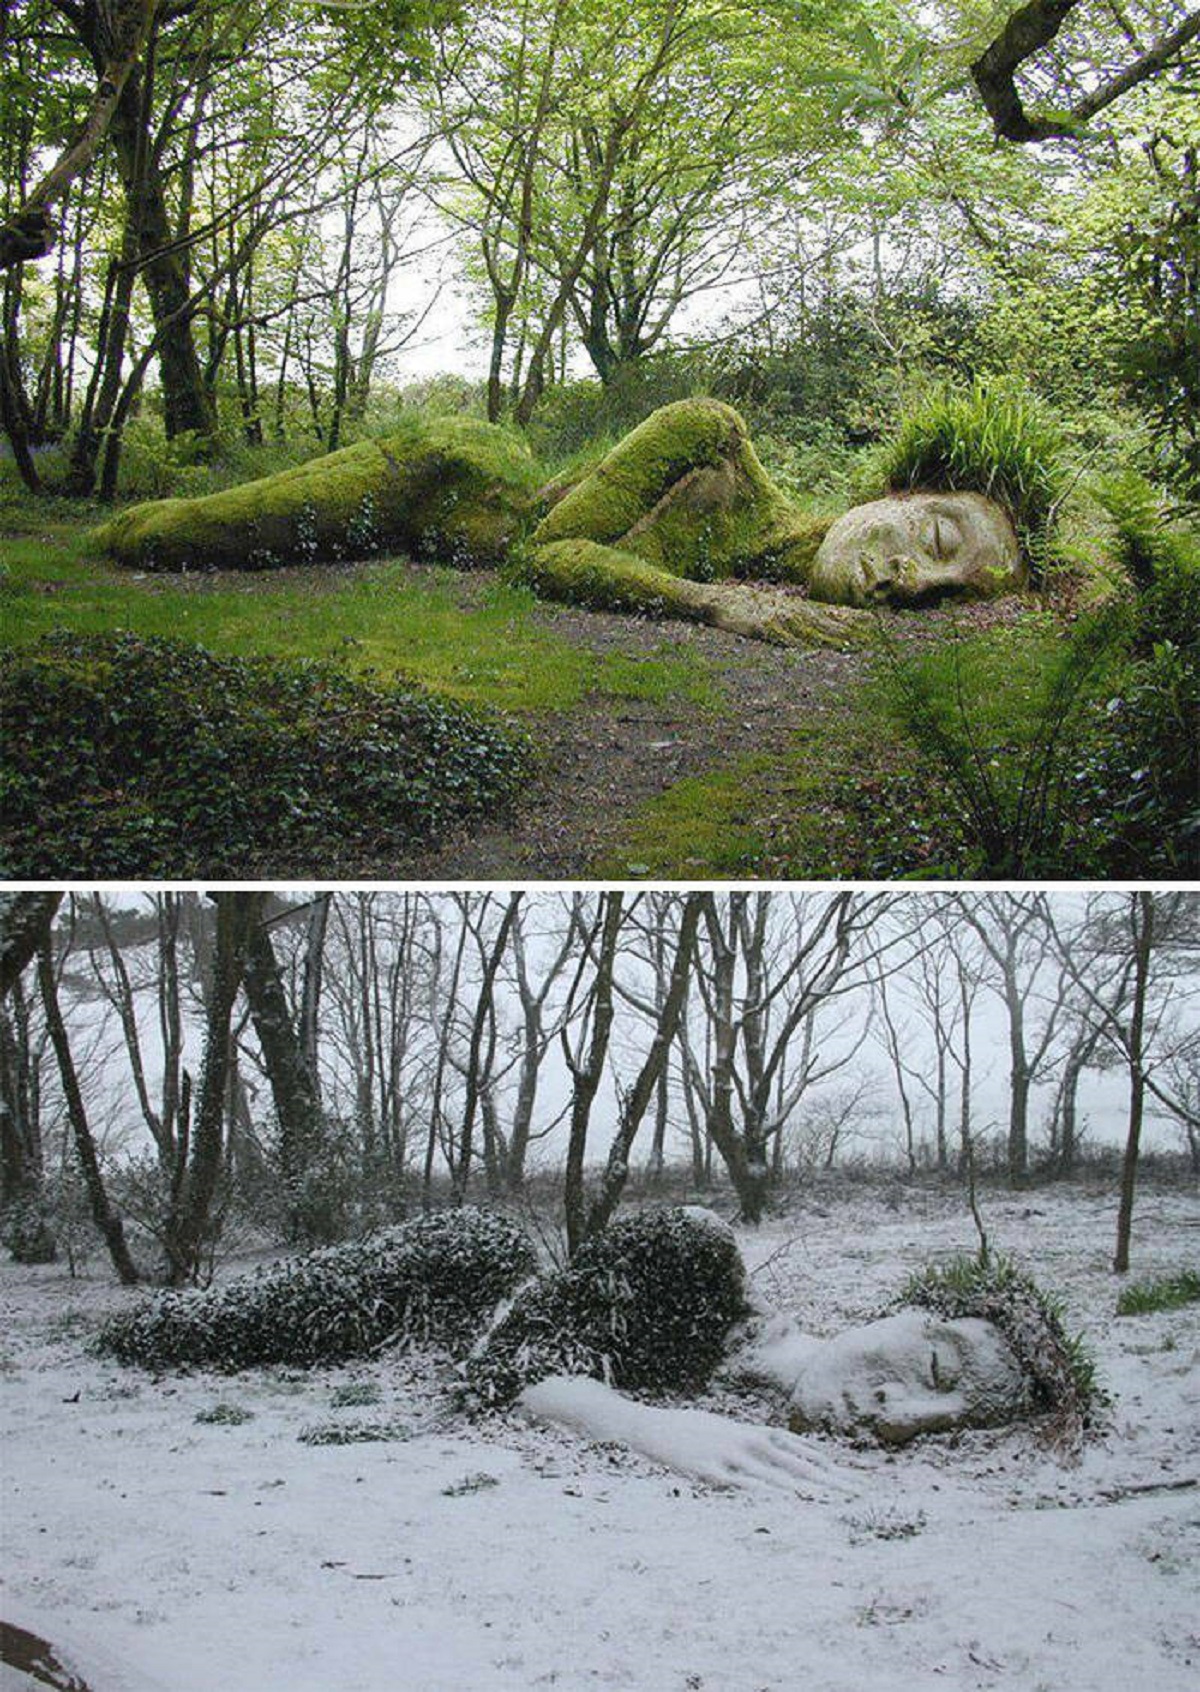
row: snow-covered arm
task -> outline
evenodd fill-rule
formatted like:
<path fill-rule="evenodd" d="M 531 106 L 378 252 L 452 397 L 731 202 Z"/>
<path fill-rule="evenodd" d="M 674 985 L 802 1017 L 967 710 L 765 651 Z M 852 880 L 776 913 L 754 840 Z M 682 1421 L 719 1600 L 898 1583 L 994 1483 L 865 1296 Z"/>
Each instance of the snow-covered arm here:
<path fill-rule="evenodd" d="M 833 1493 L 852 1494 L 857 1488 L 813 1443 L 783 1430 L 753 1426 L 705 1411 L 648 1406 L 631 1400 L 597 1381 L 582 1377 L 554 1376 L 524 1390 L 519 1403 L 533 1417 L 580 1434 L 596 1442 L 618 1442 L 679 1473 L 712 1484 L 727 1486 L 770 1486 L 810 1496 Z"/>

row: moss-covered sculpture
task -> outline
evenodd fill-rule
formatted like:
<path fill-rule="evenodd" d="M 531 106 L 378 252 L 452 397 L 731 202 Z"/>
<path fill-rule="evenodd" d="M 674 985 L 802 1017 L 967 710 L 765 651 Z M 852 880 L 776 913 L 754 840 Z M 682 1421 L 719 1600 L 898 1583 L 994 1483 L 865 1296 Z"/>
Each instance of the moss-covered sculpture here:
<path fill-rule="evenodd" d="M 526 521 L 538 479 L 537 467 L 525 444 L 505 431 L 472 418 L 448 417 L 425 423 L 414 419 L 386 438 L 367 440 L 283 472 L 203 497 L 170 499 L 136 505 L 118 514 L 93 535 L 95 545 L 118 563 L 142 569 L 266 569 L 288 564 L 362 557 L 385 549 L 402 548 L 417 556 L 466 566 L 499 564 Z"/>
<path fill-rule="evenodd" d="M 867 627 L 856 607 L 873 603 L 915 603 L 949 594 L 977 598 L 1021 585 L 1022 564 L 1008 518 L 979 495 L 945 496 L 930 521 L 915 517 L 922 496 L 860 508 L 835 523 L 803 514 L 791 506 L 763 469 L 737 411 L 713 399 L 695 398 L 660 408 L 636 428 L 575 486 L 538 490 L 537 467 L 522 440 L 473 418 L 414 419 L 385 439 L 366 441 L 288 471 L 206 497 L 140 504 L 116 516 L 93 536 L 98 548 L 120 563 L 145 569 L 223 568 L 260 569 L 288 563 L 359 557 L 388 548 L 461 566 L 494 565 L 516 555 L 525 578 L 542 596 L 591 607 L 680 617 L 774 643 L 848 644 Z"/>
<path fill-rule="evenodd" d="M 583 540 L 626 553 L 678 576 L 705 582 L 734 576 L 803 581 L 829 522 L 804 517 L 787 503 L 760 463 L 738 412 L 720 402 L 697 397 L 660 408 L 622 440 L 590 475 L 557 503 L 534 531 L 534 546 Z"/>
<path fill-rule="evenodd" d="M 581 539 L 566 539 L 533 549 L 523 565 L 523 577 L 540 597 L 595 609 L 674 618 L 706 624 L 731 633 L 780 645 L 805 644 L 843 646 L 859 635 L 861 626 L 852 612 L 810 602 L 799 597 L 742 582 L 699 582 L 673 573 L 625 551 Z"/>

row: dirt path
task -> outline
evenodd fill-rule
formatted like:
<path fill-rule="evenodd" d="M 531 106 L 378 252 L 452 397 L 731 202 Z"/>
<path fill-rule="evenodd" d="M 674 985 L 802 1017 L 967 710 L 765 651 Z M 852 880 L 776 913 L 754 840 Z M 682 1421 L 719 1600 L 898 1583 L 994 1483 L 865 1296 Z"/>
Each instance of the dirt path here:
<path fill-rule="evenodd" d="M 420 880 L 587 880 L 599 858 L 621 838 L 633 810 L 683 779 L 702 774 L 751 752 L 783 752 L 799 728 L 833 705 L 869 662 L 865 654 L 775 647 L 689 624 L 642 621 L 623 616 L 548 608 L 542 614 L 556 634 L 593 652 L 619 651 L 633 658 L 686 652 L 707 662 L 720 703 L 704 711 L 691 704 L 591 697 L 571 711 L 539 719 L 534 728 L 542 771 L 515 818 L 406 861 L 400 874 Z"/>

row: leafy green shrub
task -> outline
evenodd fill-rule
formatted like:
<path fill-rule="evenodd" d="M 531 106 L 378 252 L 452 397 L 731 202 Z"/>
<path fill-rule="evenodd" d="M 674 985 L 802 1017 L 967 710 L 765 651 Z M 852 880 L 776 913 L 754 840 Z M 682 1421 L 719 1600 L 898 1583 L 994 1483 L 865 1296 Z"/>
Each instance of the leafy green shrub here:
<path fill-rule="evenodd" d="M 1028 1381 L 1033 1412 L 1049 1419 L 1057 1432 L 1072 1438 L 1093 1421 L 1104 1399 L 1097 1384 L 1095 1365 L 1082 1339 L 1066 1333 L 1062 1305 L 1008 1259 L 997 1256 L 982 1264 L 977 1257 L 962 1257 L 918 1271 L 901 1290 L 896 1305 L 925 1307 L 949 1319 L 978 1318 L 992 1322 L 1001 1332 Z"/>
<path fill-rule="evenodd" d="M 524 1235 L 507 1219 L 472 1208 L 432 1214 L 356 1243 L 321 1249 L 205 1291 L 170 1291 L 105 1323 L 98 1338 L 99 1348 L 123 1361 L 157 1369 L 191 1365 L 233 1370 L 268 1363 L 303 1365 L 339 1362 L 397 1339 L 462 1343 L 481 1326 L 496 1304 L 532 1273 L 536 1259 Z"/>
<path fill-rule="evenodd" d="M 253 1419 L 254 1413 L 243 1406 L 227 1402 L 219 1402 L 197 1412 L 194 1418 L 195 1423 L 207 1425 L 230 1426 L 241 1425 Z"/>
<path fill-rule="evenodd" d="M 730 1230 L 708 1214 L 685 1208 L 652 1208 L 614 1222 L 605 1232 L 585 1242 L 568 1267 L 527 1285 L 467 1363 L 465 1399 L 475 1409 L 510 1403 L 525 1386 L 559 1372 L 609 1379 L 620 1388 L 671 1394 L 704 1385 L 720 1360 L 730 1327 L 747 1313 L 744 1268 Z"/>
<path fill-rule="evenodd" d="M 5 1205 L 0 1214 L 0 1244 L 7 1248 L 16 1264 L 44 1264 L 56 1261 L 58 1253 L 49 1206 L 41 1193 L 19 1195 Z"/>
<path fill-rule="evenodd" d="M 1126 469 L 1118 474 L 1101 479 L 1093 491 L 1114 524 L 1113 545 L 1117 561 L 1140 589 L 1152 586 L 1160 569 L 1177 563 L 1177 544 L 1168 523 L 1158 494 L 1152 484 L 1136 471 Z"/>
<path fill-rule="evenodd" d="M 1084 797 L 1079 777 L 1079 744 L 1107 692 L 1131 623 L 1125 605 L 1117 603 L 1079 620 L 1065 640 L 1057 628 L 1025 628 L 988 640 L 952 639 L 926 652 L 915 653 L 885 640 L 888 703 L 898 722 L 943 780 L 951 814 L 951 832 L 961 831 L 972 857 L 965 871 L 999 878 L 1077 872 L 1072 862 Z M 891 864 L 886 873 L 902 873 L 910 866 Z"/>
<path fill-rule="evenodd" d="M 1129 568 L 1136 567 L 1129 555 L 1135 545 L 1142 549 L 1138 568 L 1150 572 L 1136 599 L 1129 655 L 1124 670 L 1109 698 L 1077 779 L 1080 795 L 1095 814 L 1093 853 L 1096 868 L 1111 875 L 1196 875 L 1200 864 L 1200 539 L 1159 524 L 1135 536 L 1133 523 L 1121 524 Z"/>
<path fill-rule="evenodd" d="M 1116 1306 L 1118 1315 L 1140 1315 L 1175 1310 L 1200 1301 L 1200 1272 L 1185 1270 L 1176 1275 L 1152 1281 L 1132 1284 L 1124 1289 L 1119 1296 Z"/>
<path fill-rule="evenodd" d="M 885 484 L 893 490 L 919 489 L 973 491 L 988 495 L 1007 509 L 1018 531 L 1035 581 L 1046 566 L 1053 513 L 1065 487 L 1060 430 L 1039 402 L 1019 385 L 998 379 L 987 382 L 977 380 L 968 390 L 946 386 L 933 391 L 902 423 L 893 441 L 880 453 L 879 464 Z"/>
<path fill-rule="evenodd" d="M 372 854 L 395 854 L 507 803 L 530 770 L 528 742 L 494 715 L 440 699 L 412 686 L 368 685 L 322 665 L 219 657 L 186 642 L 120 633 L 88 636 L 59 633 L 0 655 L 0 712 L 5 724 L 4 764 L 0 767 L 0 870 L 10 877 L 71 878 L 289 874 Z"/>
<path fill-rule="evenodd" d="M 699 367 L 685 355 L 671 353 L 632 361 L 604 385 L 592 377 L 549 386 L 539 401 L 528 432 L 539 458 L 552 463 L 592 447 L 599 437 L 614 443 L 658 408 L 703 392 Z"/>
<path fill-rule="evenodd" d="M 404 1441 L 412 1437 L 412 1430 L 405 1424 L 394 1421 L 374 1422 L 342 1421 L 314 1425 L 304 1428 L 297 1437 L 301 1443 L 316 1447 Z"/>
<path fill-rule="evenodd" d="M 333 1393 L 330 1401 L 333 1408 L 373 1406 L 380 1401 L 381 1395 L 379 1387 L 374 1382 L 352 1382 L 339 1387 Z"/>

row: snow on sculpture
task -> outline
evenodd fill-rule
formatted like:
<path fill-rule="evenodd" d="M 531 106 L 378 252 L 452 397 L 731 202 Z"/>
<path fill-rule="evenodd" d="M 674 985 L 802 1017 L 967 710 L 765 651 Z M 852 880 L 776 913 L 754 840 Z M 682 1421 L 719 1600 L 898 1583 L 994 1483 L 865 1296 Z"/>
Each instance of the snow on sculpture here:
<path fill-rule="evenodd" d="M 730 1360 L 727 1374 L 777 1387 L 787 1394 L 789 1427 L 798 1432 L 816 1429 L 852 1436 L 868 1435 L 887 1445 L 903 1445 L 920 1435 L 965 1426 L 992 1426 L 1013 1420 L 1029 1408 L 1029 1385 L 1009 1346 L 994 1323 L 977 1318 L 949 1320 L 924 1309 L 909 1308 L 821 1341 L 801 1333 L 793 1317 L 780 1318 L 768 1324 L 756 1341 Z"/>
<path fill-rule="evenodd" d="M 525 1389 L 517 1403 L 531 1418 L 569 1430 L 595 1442 L 617 1442 L 680 1474 L 716 1486 L 765 1486 L 793 1491 L 812 1499 L 855 1493 L 854 1483 L 821 1449 L 784 1430 L 754 1426 L 703 1410 L 645 1405 L 598 1381 L 582 1377 L 553 1376 Z"/>

